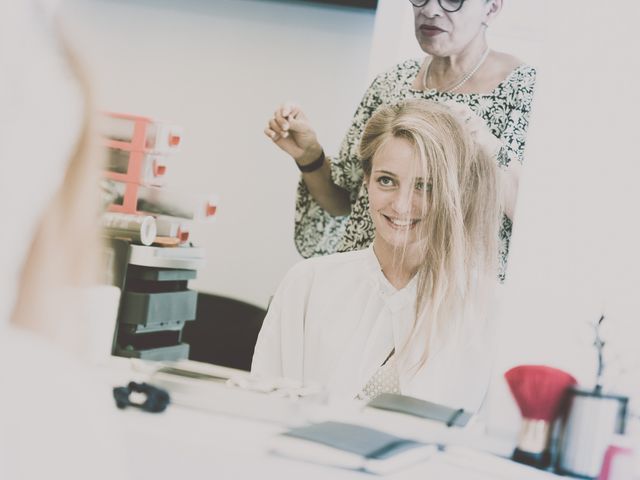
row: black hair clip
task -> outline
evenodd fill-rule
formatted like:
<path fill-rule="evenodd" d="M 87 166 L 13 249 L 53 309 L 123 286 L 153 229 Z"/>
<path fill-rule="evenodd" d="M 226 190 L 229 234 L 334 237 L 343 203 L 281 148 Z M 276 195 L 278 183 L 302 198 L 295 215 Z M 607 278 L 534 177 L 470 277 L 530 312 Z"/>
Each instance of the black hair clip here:
<path fill-rule="evenodd" d="M 113 394 L 117 407 L 123 409 L 129 406 L 136 407 L 148 412 L 156 413 L 164 411 L 170 402 L 169 392 L 145 383 L 137 383 L 132 381 L 125 387 L 113 387 Z M 130 401 L 130 396 L 132 392 L 141 393 L 145 394 L 147 399 L 142 403 L 138 403 Z"/>

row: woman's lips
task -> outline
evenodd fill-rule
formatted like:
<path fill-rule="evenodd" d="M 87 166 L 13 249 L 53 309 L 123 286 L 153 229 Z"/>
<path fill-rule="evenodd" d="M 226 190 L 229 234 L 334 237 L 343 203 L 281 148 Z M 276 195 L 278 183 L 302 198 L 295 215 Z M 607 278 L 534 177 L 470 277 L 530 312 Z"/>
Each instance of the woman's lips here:
<path fill-rule="evenodd" d="M 421 27 L 420 25 L 420 30 L 424 35 L 432 37 L 440 34 L 445 32 L 444 30 L 439 28 L 435 26 L 426 25 L 422 25 Z"/>
<path fill-rule="evenodd" d="M 387 222 L 393 229 L 402 230 L 406 230 L 413 229 L 420 221 L 420 219 L 408 219 L 402 220 L 387 216 L 383 214 L 383 216 Z"/>

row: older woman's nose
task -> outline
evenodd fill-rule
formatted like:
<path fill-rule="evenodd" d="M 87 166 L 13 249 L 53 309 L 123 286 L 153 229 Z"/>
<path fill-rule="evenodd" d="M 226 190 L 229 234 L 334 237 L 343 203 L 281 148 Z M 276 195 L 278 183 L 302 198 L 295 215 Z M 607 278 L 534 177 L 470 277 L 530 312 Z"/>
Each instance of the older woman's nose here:
<path fill-rule="evenodd" d="M 439 4 L 438 0 L 428 0 L 425 5 L 419 8 L 421 14 L 429 18 L 432 18 L 437 15 L 441 15 L 443 11 Z"/>

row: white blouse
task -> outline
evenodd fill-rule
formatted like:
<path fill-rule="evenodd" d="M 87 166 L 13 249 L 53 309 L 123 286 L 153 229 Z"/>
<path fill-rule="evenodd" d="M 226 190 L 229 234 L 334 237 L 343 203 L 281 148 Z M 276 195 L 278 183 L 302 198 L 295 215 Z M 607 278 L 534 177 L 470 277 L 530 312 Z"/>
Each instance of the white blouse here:
<path fill-rule="evenodd" d="M 355 399 L 395 347 L 397 353 L 404 345 L 415 320 L 416 277 L 402 290 L 396 290 L 383 275 L 373 247 L 362 250 L 307 259 L 294 266 L 283 279 L 273 299 L 258 338 L 252 364 L 252 372 L 263 376 L 284 377 L 325 386 L 333 400 Z M 401 393 L 458 408 L 477 411 L 482 403 L 489 383 L 491 363 L 491 350 L 486 335 L 472 334 L 461 342 L 435 349 L 424 367 L 414 374 L 398 368 Z M 421 350 L 414 347 L 408 351 L 409 360 L 420 358 Z"/>

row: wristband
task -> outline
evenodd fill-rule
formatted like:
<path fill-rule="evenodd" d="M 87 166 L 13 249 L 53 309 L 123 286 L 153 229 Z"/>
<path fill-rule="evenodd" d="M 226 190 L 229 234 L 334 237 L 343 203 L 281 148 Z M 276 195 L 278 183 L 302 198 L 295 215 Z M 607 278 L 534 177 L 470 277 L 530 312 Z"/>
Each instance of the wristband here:
<path fill-rule="evenodd" d="M 323 166 L 325 159 L 325 155 L 323 150 L 320 155 L 317 159 L 310 163 L 305 165 L 301 165 L 296 162 L 296 164 L 300 171 L 304 173 L 309 173 L 315 171 L 319 169 Z"/>

